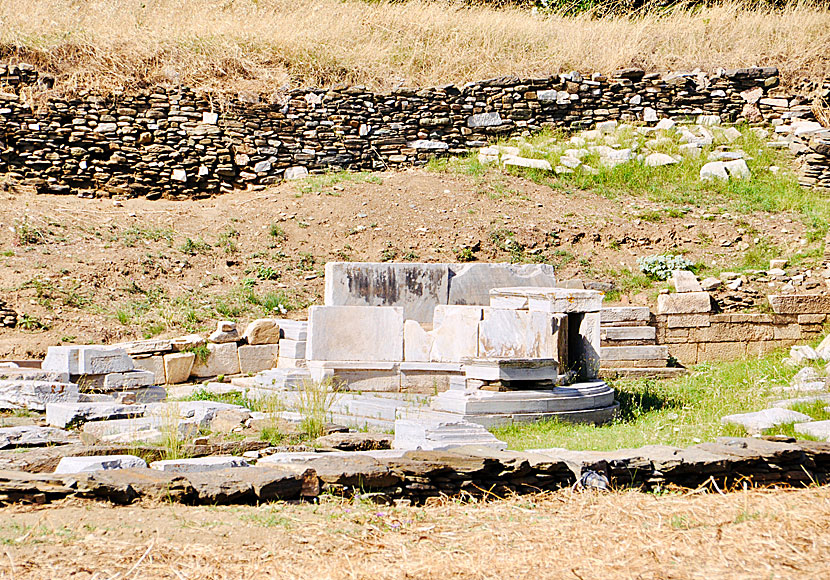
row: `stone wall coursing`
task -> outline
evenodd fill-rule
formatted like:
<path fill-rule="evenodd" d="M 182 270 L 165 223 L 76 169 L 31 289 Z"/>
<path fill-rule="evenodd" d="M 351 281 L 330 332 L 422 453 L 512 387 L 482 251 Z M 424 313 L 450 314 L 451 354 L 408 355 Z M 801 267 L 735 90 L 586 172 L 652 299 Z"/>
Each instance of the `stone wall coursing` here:
<path fill-rule="evenodd" d="M 714 113 L 729 121 L 760 114 L 756 96 L 764 96 L 779 83 L 776 68 L 748 68 L 707 75 L 700 73 L 647 74 L 631 68 L 609 76 L 572 73 L 536 79 L 505 77 L 458 86 L 451 85 L 422 89 L 402 88 L 381 94 L 359 86 L 325 89 L 292 90 L 274 103 L 251 93 L 228 99 L 182 87 L 157 87 L 136 93 L 90 94 L 45 99 L 54 79 L 39 76 L 31 67 L 0 65 L 0 173 L 9 173 L 41 192 L 160 197 L 206 196 L 240 187 L 267 185 L 279 180 L 334 168 L 374 170 L 424 164 L 436 154 L 463 154 L 497 137 L 536 131 L 546 127 L 577 129 L 608 119 L 650 121 Z M 33 100 L 40 89 L 40 104 Z"/>
<path fill-rule="evenodd" d="M 656 315 L 657 343 L 668 347 L 669 354 L 685 366 L 706 362 L 736 360 L 748 356 L 758 356 L 780 348 L 812 341 L 824 335 L 824 326 L 828 319 L 826 314 L 773 314 L 742 313 L 738 314 L 686 314 Z"/>

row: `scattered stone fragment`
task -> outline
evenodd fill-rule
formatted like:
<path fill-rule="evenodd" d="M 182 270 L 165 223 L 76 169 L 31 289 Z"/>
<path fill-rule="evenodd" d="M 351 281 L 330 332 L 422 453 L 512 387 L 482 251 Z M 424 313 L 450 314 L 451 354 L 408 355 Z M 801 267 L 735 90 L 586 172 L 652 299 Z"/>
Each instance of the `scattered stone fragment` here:
<path fill-rule="evenodd" d="M 781 425 L 789 423 L 797 423 L 813 420 L 808 415 L 787 409 L 777 408 L 770 408 L 761 411 L 749 413 L 728 415 L 721 418 L 721 423 L 738 425 L 744 428 L 749 433 L 759 433 L 765 430 Z"/>
<path fill-rule="evenodd" d="M 77 438 L 67 431 L 50 427 L 30 426 L 19 426 L 15 427 L 10 427 L 0 428 L 0 449 L 6 449 L 22 447 L 38 447 L 50 445 L 60 445 L 77 442 Z"/>
<path fill-rule="evenodd" d="M 212 343 L 219 344 L 235 342 L 240 339 L 236 323 L 232 321 L 219 321 L 217 324 L 217 329 L 208 337 L 208 341 Z"/>
<path fill-rule="evenodd" d="M 107 455 L 100 456 L 63 457 L 56 468 L 54 473 L 76 473 L 103 470 L 122 469 L 147 467 L 146 462 L 142 459 L 133 455 Z"/>
<path fill-rule="evenodd" d="M 258 319 L 248 324 L 243 336 L 249 345 L 277 344 L 280 339 L 280 328 L 274 319 Z"/>
<path fill-rule="evenodd" d="M 213 471 L 217 471 L 230 468 L 249 467 L 250 465 L 243 458 L 232 456 L 210 456 L 206 457 L 155 461 L 150 464 L 150 468 L 162 471 L 180 473 L 189 473 Z"/>

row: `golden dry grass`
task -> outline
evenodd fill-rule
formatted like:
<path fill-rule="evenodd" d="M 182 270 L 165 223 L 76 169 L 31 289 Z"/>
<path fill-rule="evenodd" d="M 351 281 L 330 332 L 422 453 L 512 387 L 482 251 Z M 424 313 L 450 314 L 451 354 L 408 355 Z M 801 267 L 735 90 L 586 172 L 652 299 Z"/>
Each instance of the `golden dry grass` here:
<path fill-rule="evenodd" d="M 60 86 L 67 89 L 129 87 L 170 82 L 222 90 L 254 89 L 268 92 L 289 86 L 358 83 L 381 89 L 398 85 L 421 86 L 475 80 L 500 75 L 542 75 L 571 70 L 607 72 L 630 65 L 652 70 L 683 70 L 760 65 L 778 65 L 787 83 L 802 77 L 819 78 L 830 74 L 830 9 L 800 3 L 775 12 L 734 2 L 698 10 L 677 9 L 661 16 L 649 15 L 593 19 L 588 15 L 569 17 L 559 15 L 539 16 L 517 9 L 496 10 L 481 6 L 464 8 L 441 2 L 369 3 L 358 0 L 59 0 L 0 0 L 0 53 L 6 59 L 33 62 L 57 75 Z"/>
<path fill-rule="evenodd" d="M 74 500 L 53 506 L 37 507 L 11 506 L 0 511 L 0 578 L 169 578 L 173 579 L 244 578 L 370 578 L 374 580 L 401 578 L 545 578 L 598 579 L 827 578 L 830 547 L 830 490 L 826 487 L 795 491 L 750 491 L 718 495 L 692 494 L 657 496 L 628 491 L 600 495 L 563 492 L 473 504 L 446 502 L 422 508 L 374 506 L 323 498 L 322 504 L 207 507 L 172 505 L 116 507 Z"/>

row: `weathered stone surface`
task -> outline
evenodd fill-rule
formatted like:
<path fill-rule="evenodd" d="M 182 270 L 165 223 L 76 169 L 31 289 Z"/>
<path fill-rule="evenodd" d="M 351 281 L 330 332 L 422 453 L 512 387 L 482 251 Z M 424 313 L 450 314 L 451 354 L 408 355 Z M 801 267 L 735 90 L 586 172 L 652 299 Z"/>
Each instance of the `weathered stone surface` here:
<path fill-rule="evenodd" d="M 239 372 L 244 373 L 254 373 L 276 367 L 279 349 L 279 344 L 262 344 L 258 345 L 243 345 L 238 347 L 239 368 Z"/>
<path fill-rule="evenodd" d="M 280 338 L 280 328 L 275 319 L 257 319 L 248 324 L 245 330 L 243 337 L 249 345 L 254 345 L 275 344 L 279 342 Z"/>
<path fill-rule="evenodd" d="M 119 343 L 111 345 L 112 348 L 120 348 L 126 351 L 130 356 L 134 358 L 139 355 L 150 355 L 160 353 L 168 352 L 172 350 L 171 340 L 167 339 L 149 339 Z"/>
<path fill-rule="evenodd" d="M 488 431 L 480 425 L 462 420 L 450 421 L 440 421 L 406 420 L 398 419 L 395 423 L 395 430 L 394 449 L 444 450 L 465 445 L 473 445 L 489 447 L 499 450 L 504 450 L 508 447 L 505 442 L 498 439 Z"/>
<path fill-rule="evenodd" d="M 229 343 L 238 341 L 240 338 L 236 323 L 232 321 L 217 321 L 217 329 L 209 335 L 208 340 L 210 343 L 221 344 Z"/>
<path fill-rule="evenodd" d="M 58 402 L 77 402 L 79 397 L 78 385 L 74 383 L 65 383 L 46 381 L 16 380 L 0 380 L 0 409 L 28 409 L 38 411 L 45 411 L 47 403 Z"/>
<path fill-rule="evenodd" d="M 478 356 L 485 358 L 548 358 L 559 359 L 559 328 L 567 320 L 564 315 L 552 314 L 544 312 L 490 308 L 484 310 L 483 320 L 479 323 L 478 342 Z"/>
<path fill-rule="evenodd" d="M 403 307 L 329 306 L 312 306 L 309 310 L 309 337 L 307 345 L 307 358 L 311 360 L 352 361 L 399 361 L 403 359 Z"/>
<path fill-rule="evenodd" d="M 618 323 L 649 323 L 651 313 L 647 307 L 604 307 L 600 309 L 601 317 L 601 323 L 611 325 Z"/>
<path fill-rule="evenodd" d="M 672 273 L 672 279 L 676 292 L 680 293 L 693 292 L 701 292 L 702 288 L 696 277 L 692 272 L 685 270 L 674 270 Z"/>
<path fill-rule="evenodd" d="M 771 408 L 760 411 L 749 413 L 728 415 L 721 418 L 721 422 L 729 424 L 733 424 L 741 426 L 749 433 L 758 433 L 776 426 L 788 423 L 797 423 L 812 420 L 808 415 L 787 409 L 777 408 Z"/>
<path fill-rule="evenodd" d="M 146 499 L 160 501 L 190 502 L 195 499 L 196 493 L 189 481 L 183 476 L 172 473 L 166 473 L 144 467 L 101 470 L 83 473 L 71 479 L 63 479 L 74 487 L 78 496 L 102 499 L 116 503 L 130 503 L 138 499 Z"/>
<path fill-rule="evenodd" d="M 67 372 L 71 375 L 104 375 L 110 373 L 116 373 L 133 370 L 134 366 L 133 361 L 124 349 L 99 346 L 50 346 L 41 367 L 44 370 Z"/>
<path fill-rule="evenodd" d="M 183 352 L 164 355 L 163 360 L 165 380 L 167 384 L 175 384 L 187 382 L 190 375 L 196 359 L 195 353 L 190 352 Z"/>
<path fill-rule="evenodd" d="M 665 361 L 668 355 L 668 347 L 661 345 L 645 345 L 643 346 L 615 346 L 601 347 L 601 358 L 608 361 L 621 360 L 631 361 L 636 360 Z"/>
<path fill-rule="evenodd" d="M 463 361 L 466 379 L 476 379 L 484 381 L 551 381 L 555 382 L 558 377 L 558 361 L 554 359 L 489 359 L 477 358 Z"/>
<path fill-rule="evenodd" d="M 434 306 L 447 304 L 449 289 L 449 269 L 447 264 L 328 262 L 325 268 L 325 306 L 389 306 L 402 308 L 404 318 L 431 323 Z"/>
<path fill-rule="evenodd" d="M 823 441 L 830 441 L 830 420 L 826 420 L 822 421 L 814 421 L 802 423 L 798 423 L 794 426 L 796 433 L 813 437 Z"/>
<path fill-rule="evenodd" d="M 153 373 L 152 385 L 163 385 L 166 381 L 163 356 L 158 355 L 149 357 L 135 358 L 133 359 L 134 365 L 137 370 L 147 371 Z"/>
<path fill-rule="evenodd" d="M 429 360 L 435 362 L 460 362 L 464 357 L 477 357 L 478 347 L 478 327 L 483 315 L 483 308 L 476 306 L 438 306 L 435 310 L 435 321 L 434 328 L 430 333 L 433 339 Z"/>
<path fill-rule="evenodd" d="M 297 341 L 307 341 L 308 322 L 285 319 L 273 319 L 280 328 L 280 339 L 287 339 Z"/>
<path fill-rule="evenodd" d="M 363 489 L 370 489 L 387 488 L 401 483 L 403 479 L 401 475 L 396 474 L 380 461 L 367 455 L 344 456 L 328 457 L 329 454 L 322 453 L 305 464 L 314 470 L 322 483 L 330 485 L 341 486 Z"/>
<path fill-rule="evenodd" d="M 555 272 L 552 266 L 545 264 L 472 263 L 468 264 L 449 264 L 449 298 L 447 304 L 452 305 L 490 305 L 490 290 L 497 288 L 520 287 L 552 287 L 556 286 Z"/>
<path fill-rule="evenodd" d="M 314 442 L 314 446 L 323 450 L 346 451 L 365 451 L 372 450 L 391 449 L 393 437 L 391 435 L 376 433 L 349 432 L 347 433 L 335 433 L 316 438 Z"/>
<path fill-rule="evenodd" d="M 603 293 L 592 290 L 585 290 L 558 288 L 513 287 L 509 288 L 496 288 L 490 291 L 490 305 L 494 308 L 528 309 L 534 311 L 553 313 L 600 312 L 603 297 Z M 521 300 L 525 301 L 523 306 Z"/>
<path fill-rule="evenodd" d="M 658 295 L 658 314 L 692 314 L 707 313 L 711 311 L 711 300 L 710 295 L 706 292 L 684 292 L 686 293 L 664 294 Z"/>
<path fill-rule="evenodd" d="M 137 370 L 105 374 L 103 382 L 103 390 L 107 391 L 129 389 L 151 386 L 155 385 L 155 373 L 151 371 Z"/>
<path fill-rule="evenodd" d="M 72 425 L 77 425 L 89 421 L 130 418 L 143 416 L 146 408 L 144 404 L 122 404 L 102 402 L 90 402 L 88 403 L 50 403 L 46 405 L 46 420 L 50 425 L 62 428 Z"/>
<path fill-rule="evenodd" d="M 204 457 L 155 461 L 150 464 L 150 468 L 161 471 L 179 473 L 192 473 L 224 470 L 230 468 L 249 467 L 250 465 L 243 458 L 232 456 L 210 456 Z"/>
<path fill-rule="evenodd" d="M 618 342 L 626 341 L 633 342 L 642 342 L 655 340 L 656 336 L 656 328 L 649 326 L 623 326 L 619 327 L 601 327 L 602 340 Z"/>
<path fill-rule="evenodd" d="M 134 468 L 148 467 L 146 462 L 142 459 L 133 455 L 110 455 L 106 456 L 93 456 L 63 457 L 56 468 L 54 473 L 77 473 L 91 471 Z"/>
<path fill-rule="evenodd" d="M 406 320 L 404 323 L 404 360 L 425 362 L 430 360 L 430 354 L 433 342 L 433 338 L 417 320 Z"/>
<path fill-rule="evenodd" d="M 536 159 L 513 156 L 504 156 L 501 161 L 505 167 L 511 167 L 509 166 L 536 169 L 544 171 L 552 171 L 553 169 L 550 163 L 544 159 Z"/>
<path fill-rule="evenodd" d="M 195 360 L 190 375 L 200 378 L 211 377 L 221 375 L 225 375 L 236 374 L 240 372 L 237 350 L 237 346 L 235 342 L 228 342 L 219 344 L 209 343 L 207 346 L 209 353 L 206 361 Z"/>
<path fill-rule="evenodd" d="M 30 426 L 17 426 L 0 428 L 0 449 L 6 449 L 22 447 L 39 447 L 49 445 L 61 445 L 76 442 L 77 438 L 67 431 L 50 427 Z"/>
<path fill-rule="evenodd" d="M 281 339 L 279 346 L 279 357 L 281 358 L 299 360 L 306 358 L 307 341 L 303 341 L 287 339 Z"/>
<path fill-rule="evenodd" d="M 826 314 L 830 313 L 830 295 L 822 294 L 785 294 L 783 295 L 769 295 L 768 299 L 773 311 L 779 314 L 810 314 L 817 313 Z"/>
<path fill-rule="evenodd" d="M 242 426 L 252 416 L 251 412 L 246 409 L 225 409 L 216 411 L 210 423 L 210 430 L 215 433 L 227 433 Z"/>

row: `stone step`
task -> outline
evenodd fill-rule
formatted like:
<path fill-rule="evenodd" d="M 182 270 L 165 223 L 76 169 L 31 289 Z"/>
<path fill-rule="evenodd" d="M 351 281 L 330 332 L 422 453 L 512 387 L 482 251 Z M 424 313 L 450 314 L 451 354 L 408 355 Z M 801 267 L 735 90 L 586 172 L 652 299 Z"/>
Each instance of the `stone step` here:
<path fill-rule="evenodd" d="M 689 371 L 685 368 L 675 367 L 644 367 L 640 368 L 634 367 L 623 367 L 619 368 L 601 368 L 599 374 L 600 378 L 607 379 L 632 378 L 674 378 L 685 374 Z"/>
<path fill-rule="evenodd" d="M 652 344 L 656 339 L 656 328 L 648 326 L 629 326 L 625 327 L 601 327 L 600 332 L 600 337 L 603 342 L 607 341 L 612 342 L 639 342 Z"/>
<path fill-rule="evenodd" d="M 668 357 L 668 347 L 660 345 L 651 345 L 647 346 L 623 346 L 601 347 L 601 359 L 603 362 L 608 361 L 617 361 L 658 360 L 665 361 Z"/>
<path fill-rule="evenodd" d="M 622 307 L 605 307 L 600 310 L 601 318 L 601 325 L 609 325 L 619 323 L 625 323 L 636 322 L 646 324 L 649 322 L 651 314 L 648 307 L 632 306 L 626 306 Z"/>

